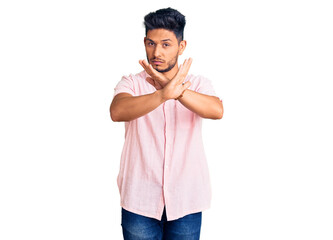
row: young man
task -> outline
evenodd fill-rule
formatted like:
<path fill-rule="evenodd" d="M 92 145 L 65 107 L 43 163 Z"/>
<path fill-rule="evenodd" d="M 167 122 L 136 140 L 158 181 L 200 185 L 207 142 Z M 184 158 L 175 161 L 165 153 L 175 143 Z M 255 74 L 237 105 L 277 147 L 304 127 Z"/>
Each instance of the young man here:
<path fill-rule="evenodd" d="M 146 34 L 144 41 L 147 59 L 138 61 L 145 70 L 135 75 L 124 76 L 115 88 L 114 97 L 110 107 L 112 121 L 125 121 L 125 140 L 117 182 L 121 198 L 122 216 L 122 227 L 124 239 L 199 239 L 201 226 L 202 211 L 210 207 L 211 195 L 210 179 L 202 141 L 201 128 L 202 118 L 221 119 L 223 115 L 222 101 L 217 97 L 209 80 L 201 76 L 187 75 L 193 59 L 186 59 L 182 65 L 178 66 L 178 56 L 182 54 L 186 47 L 186 41 L 182 39 L 185 25 L 185 17 L 175 9 L 167 8 L 146 15 L 144 19 Z"/>

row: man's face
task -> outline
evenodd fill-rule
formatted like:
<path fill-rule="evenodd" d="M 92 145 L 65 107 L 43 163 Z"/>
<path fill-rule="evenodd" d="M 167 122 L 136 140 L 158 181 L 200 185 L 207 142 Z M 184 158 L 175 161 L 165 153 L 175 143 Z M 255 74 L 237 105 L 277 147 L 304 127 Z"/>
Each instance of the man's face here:
<path fill-rule="evenodd" d="M 155 29 L 147 31 L 147 35 L 144 40 L 147 58 L 149 63 L 153 66 L 153 68 L 160 72 L 168 72 L 175 67 L 178 62 L 178 56 L 181 55 L 185 48 L 186 42 L 182 40 L 179 44 L 174 32 L 164 29 Z"/>

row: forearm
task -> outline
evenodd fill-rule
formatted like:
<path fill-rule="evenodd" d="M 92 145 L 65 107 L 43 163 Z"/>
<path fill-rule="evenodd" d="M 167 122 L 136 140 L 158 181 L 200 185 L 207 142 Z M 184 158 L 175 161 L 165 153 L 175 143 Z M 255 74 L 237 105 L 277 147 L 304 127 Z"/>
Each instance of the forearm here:
<path fill-rule="evenodd" d="M 223 115 L 223 107 L 222 103 L 219 98 L 216 97 L 203 94 L 187 89 L 184 93 L 182 98 L 178 100 L 187 108 L 193 112 L 197 113 L 200 116 L 204 118 L 215 119 L 221 119 Z"/>
<path fill-rule="evenodd" d="M 140 96 L 136 96 L 134 97 L 129 95 L 115 99 L 112 103 L 110 107 L 110 111 L 111 117 L 113 121 L 130 121 L 145 115 L 155 109 L 164 102 L 163 97 L 162 99 L 160 91 L 155 91 L 154 93 Z"/>

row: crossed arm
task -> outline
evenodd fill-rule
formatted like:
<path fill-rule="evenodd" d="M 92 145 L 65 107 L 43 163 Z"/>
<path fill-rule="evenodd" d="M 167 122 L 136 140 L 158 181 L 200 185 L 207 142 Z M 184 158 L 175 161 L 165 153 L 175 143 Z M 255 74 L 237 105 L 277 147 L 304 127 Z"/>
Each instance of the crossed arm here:
<path fill-rule="evenodd" d="M 140 61 L 140 63 L 146 71 L 152 78 L 148 78 L 147 81 L 155 87 L 156 91 L 150 94 L 138 96 L 133 96 L 127 93 L 120 93 L 115 96 L 110 107 L 110 113 L 113 121 L 130 121 L 142 116 L 150 112 L 169 99 L 177 99 L 187 108 L 193 112 L 204 118 L 215 119 L 221 119 L 223 115 L 223 105 L 219 98 L 199 93 L 188 89 L 191 83 L 189 82 L 183 83 L 191 65 L 193 59 L 185 60 L 185 61 L 174 78 L 170 80 L 165 78 L 164 75 L 158 72 L 150 65 L 144 61 Z"/>

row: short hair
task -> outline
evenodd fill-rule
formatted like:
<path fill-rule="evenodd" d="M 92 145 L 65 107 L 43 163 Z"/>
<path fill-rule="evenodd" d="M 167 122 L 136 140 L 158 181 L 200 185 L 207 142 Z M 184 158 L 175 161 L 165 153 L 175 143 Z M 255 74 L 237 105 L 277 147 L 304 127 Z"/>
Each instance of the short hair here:
<path fill-rule="evenodd" d="M 146 36 L 149 30 L 158 29 L 165 29 L 173 32 L 178 40 L 178 42 L 182 41 L 184 36 L 184 28 L 186 23 L 185 16 L 178 11 L 169 7 L 169 8 L 160 9 L 155 12 L 151 12 L 144 17 L 144 24 L 146 31 Z"/>

